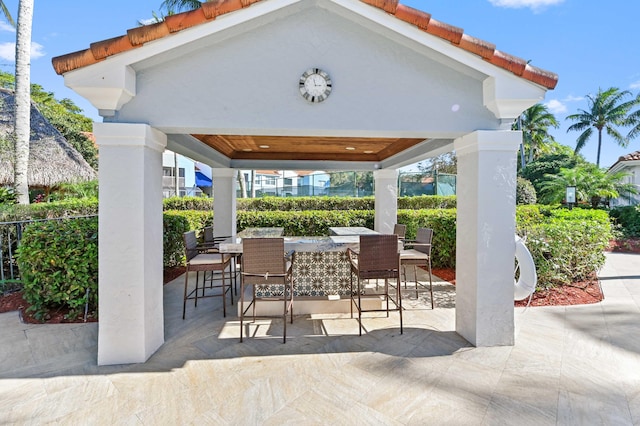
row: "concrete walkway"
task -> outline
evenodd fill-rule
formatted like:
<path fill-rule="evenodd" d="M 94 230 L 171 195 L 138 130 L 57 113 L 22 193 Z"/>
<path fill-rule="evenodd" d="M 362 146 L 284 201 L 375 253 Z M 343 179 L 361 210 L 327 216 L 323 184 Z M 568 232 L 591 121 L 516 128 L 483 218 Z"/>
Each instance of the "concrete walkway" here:
<path fill-rule="evenodd" d="M 422 301 L 407 301 L 404 336 L 398 334 L 397 317 L 368 319 L 365 323 L 370 333 L 358 338 L 356 321 L 344 316 L 297 317 L 289 332 L 286 346 L 281 343 L 281 322 L 259 321 L 252 331 L 256 336 L 238 344 L 239 329 L 235 316 L 223 320 L 218 298 L 187 309 L 187 320 L 181 320 L 181 279 L 165 287 L 165 345 L 145 364 L 103 367 L 96 366 L 97 325 L 28 325 L 20 323 L 17 312 L 0 314 L 0 425 L 9 424 L 273 424 L 414 424 L 621 425 L 640 424 L 640 255 L 610 254 L 600 276 L 606 299 L 597 305 L 516 309 L 516 343 L 515 347 L 473 348 L 455 333 L 451 288 L 443 283 L 438 284 L 439 306 L 434 310 L 424 308 Z"/>

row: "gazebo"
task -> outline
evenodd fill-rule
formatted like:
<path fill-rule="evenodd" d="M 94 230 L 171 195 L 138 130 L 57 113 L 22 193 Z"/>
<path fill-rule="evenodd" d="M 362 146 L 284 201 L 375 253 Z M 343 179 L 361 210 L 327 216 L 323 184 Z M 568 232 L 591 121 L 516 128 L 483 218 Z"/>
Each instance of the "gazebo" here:
<path fill-rule="evenodd" d="M 144 362 L 164 343 L 162 292 L 161 152 L 166 148 L 213 166 L 215 229 L 218 235 L 235 234 L 235 178 L 238 169 L 373 170 L 375 182 L 375 230 L 391 233 L 397 214 L 397 168 L 455 149 L 458 160 L 457 271 L 456 331 L 475 346 L 514 345 L 513 270 L 514 259 L 516 154 L 522 135 L 510 129 L 515 118 L 556 86 L 557 76 L 496 49 L 494 45 L 465 34 L 462 29 L 432 19 L 430 14 L 387 0 L 220 0 L 204 3 L 200 9 L 167 17 L 164 22 L 128 30 L 126 35 L 94 43 L 85 50 L 54 58 L 54 69 L 65 78 L 65 84 L 89 100 L 104 119 L 93 128 L 100 149 L 99 364 Z"/>
<path fill-rule="evenodd" d="M 32 103 L 31 108 L 31 128 L 28 178 L 28 187 L 33 188 L 41 188 L 48 192 L 52 188 L 64 183 L 75 183 L 97 179 L 97 173 L 85 160 L 78 151 L 71 146 L 64 137 L 40 112 Z M 0 89 L 0 136 L 8 144 L 14 131 L 15 118 L 14 113 L 15 96 L 12 91 L 5 89 Z M 10 149 L 1 149 L 0 154 L 0 185 L 13 185 L 13 161 Z"/>

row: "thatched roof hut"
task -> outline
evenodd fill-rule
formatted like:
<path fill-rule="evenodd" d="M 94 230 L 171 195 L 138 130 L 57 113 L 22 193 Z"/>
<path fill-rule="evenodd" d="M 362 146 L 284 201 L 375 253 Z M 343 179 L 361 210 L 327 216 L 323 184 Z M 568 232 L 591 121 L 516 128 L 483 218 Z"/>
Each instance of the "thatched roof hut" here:
<path fill-rule="evenodd" d="M 58 130 L 53 127 L 32 103 L 31 108 L 31 127 L 28 184 L 30 188 L 51 188 L 63 183 L 72 183 L 97 179 L 97 173 L 84 159 L 66 140 Z M 13 153 L 14 107 L 15 99 L 14 92 L 6 89 L 0 89 L 0 141 L 0 181 L 0 185 L 13 185 Z"/>

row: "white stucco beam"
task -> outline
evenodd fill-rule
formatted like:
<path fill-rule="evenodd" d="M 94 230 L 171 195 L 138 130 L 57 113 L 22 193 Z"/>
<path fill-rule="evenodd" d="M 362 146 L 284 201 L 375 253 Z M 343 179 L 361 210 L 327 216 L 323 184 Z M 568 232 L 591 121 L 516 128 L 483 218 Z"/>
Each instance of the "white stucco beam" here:
<path fill-rule="evenodd" d="M 431 139 L 433 140 L 428 140 L 405 150 L 380 162 L 381 168 L 399 168 L 403 167 L 449 152 L 453 151 L 453 139 Z"/>
<path fill-rule="evenodd" d="M 91 66 L 64 74 L 65 85 L 88 100 L 94 107 L 98 109 L 103 116 L 109 116 L 113 115 L 113 111 L 119 110 L 122 106 L 131 100 L 136 95 L 136 80 L 135 71 L 128 65 L 111 67 L 107 66 L 98 67 L 98 63 L 96 66 Z"/>
<path fill-rule="evenodd" d="M 189 158 L 193 160 L 201 162 L 213 168 L 226 168 L 230 167 L 231 161 L 228 157 L 220 153 L 216 150 L 203 143 L 197 139 L 189 135 L 168 135 L 167 149 Z"/>
<path fill-rule="evenodd" d="M 546 92 L 546 90 L 540 86 L 528 83 L 524 81 L 505 78 L 488 77 L 483 82 L 483 103 L 499 120 L 514 120 L 530 107 L 543 100 Z"/>

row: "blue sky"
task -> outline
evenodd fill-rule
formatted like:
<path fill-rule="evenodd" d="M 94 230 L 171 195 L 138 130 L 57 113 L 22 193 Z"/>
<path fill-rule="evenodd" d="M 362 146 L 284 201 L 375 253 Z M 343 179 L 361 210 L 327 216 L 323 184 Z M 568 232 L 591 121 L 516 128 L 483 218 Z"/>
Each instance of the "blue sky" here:
<path fill-rule="evenodd" d="M 587 107 L 585 95 L 613 86 L 636 94 L 640 92 L 640 50 L 637 46 L 637 18 L 640 14 L 640 2 L 629 0 L 475 0 L 400 0 L 405 4 L 432 14 L 432 18 L 463 28 L 467 34 L 492 42 L 501 50 L 530 61 L 534 65 L 559 74 L 559 82 L 555 90 L 548 91 L 545 102 L 560 121 L 562 127 L 551 132 L 560 143 L 573 147 L 578 133 L 566 133 L 569 123 L 565 117 Z M 88 48 L 90 43 L 125 34 L 126 30 L 136 26 L 138 21 L 150 18 L 152 10 L 158 10 L 162 0 L 118 0 L 91 2 L 72 0 L 60 2 L 35 0 L 31 79 L 60 98 L 68 97 L 83 109 L 86 115 L 96 120 L 100 120 L 96 110 L 82 98 L 64 86 L 63 78 L 55 73 L 51 65 L 52 57 Z M 14 73 L 14 49 L 15 35 L 5 22 L 0 22 L 0 66 L 3 71 Z M 600 166 L 609 167 L 622 155 L 640 149 L 640 139 L 633 140 L 627 148 L 621 148 L 605 135 Z M 597 141 L 594 136 L 582 152 L 589 161 L 595 162 Z M 17 17 L 18 0 L 4 0 L 15 19 Z"/>

